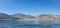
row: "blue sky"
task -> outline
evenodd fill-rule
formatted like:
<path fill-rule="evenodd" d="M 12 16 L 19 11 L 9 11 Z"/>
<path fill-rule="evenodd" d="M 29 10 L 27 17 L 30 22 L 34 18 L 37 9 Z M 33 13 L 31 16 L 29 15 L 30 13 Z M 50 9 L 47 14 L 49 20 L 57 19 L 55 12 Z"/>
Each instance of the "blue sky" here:
<path fill-rule="evenodd" d="M 60 0 L 0 0 L 0 13 L 2 13 L 12 14 L 17 13 L 21 13 L 33 15 L 46 14 L 53 14 L 60 15 Z"/>

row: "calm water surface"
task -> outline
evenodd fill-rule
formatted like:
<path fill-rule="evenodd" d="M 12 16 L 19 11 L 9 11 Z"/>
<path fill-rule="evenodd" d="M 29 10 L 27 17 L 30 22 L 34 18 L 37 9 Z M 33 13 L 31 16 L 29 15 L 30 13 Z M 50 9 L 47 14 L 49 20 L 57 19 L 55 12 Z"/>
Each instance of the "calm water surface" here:
<path fill-rule="evenodd" d="M 0 28 L 60 28 L 60 24 L 49 24 L 47 25 L 41 24 L 35 25 L 37 24 L 12 24 L 4 23 L 0 23 Z"/>

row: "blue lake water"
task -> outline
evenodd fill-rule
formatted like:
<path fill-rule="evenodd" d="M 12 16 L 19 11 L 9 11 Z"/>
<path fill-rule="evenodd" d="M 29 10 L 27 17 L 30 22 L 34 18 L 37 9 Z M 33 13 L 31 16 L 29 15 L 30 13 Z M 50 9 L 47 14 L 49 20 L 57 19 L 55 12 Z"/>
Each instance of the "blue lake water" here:
<path fill-rule="evenodd" d="M 0 23 L 0 28 L 4 28 L 2 27 L 7 28 L 60 28 L 60 24 L 50 24 L 46 25 L 42 24 L 21 24 L 23 25 L 19 24 L 10 24 L 4 23 Z"/>

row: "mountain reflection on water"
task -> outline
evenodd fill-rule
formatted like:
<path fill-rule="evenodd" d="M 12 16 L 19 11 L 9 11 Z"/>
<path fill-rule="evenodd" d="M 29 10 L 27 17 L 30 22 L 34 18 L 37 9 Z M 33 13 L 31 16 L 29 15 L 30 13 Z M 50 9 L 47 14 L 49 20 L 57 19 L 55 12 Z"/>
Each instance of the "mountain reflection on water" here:
<path fill-rule="evenodd" d="M 5 23 L 0 23 L 0 28 L 60 28 L 60 24 L 17 24 Z"/>

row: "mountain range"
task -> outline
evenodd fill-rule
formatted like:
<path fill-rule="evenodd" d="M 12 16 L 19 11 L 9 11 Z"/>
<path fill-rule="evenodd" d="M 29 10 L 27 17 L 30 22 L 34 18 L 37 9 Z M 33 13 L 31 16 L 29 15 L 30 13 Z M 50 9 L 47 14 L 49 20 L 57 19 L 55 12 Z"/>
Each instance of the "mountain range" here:
<path fill-rule="evenodd" d="M 35 16 L 27 15 L 19 13 L 14 14 L 10 15 L 4 13 L 0 13 L 0 22 L 3 22 L 10 21 L 8 22 L 12 21 L 10 22 L 15 21 L 22 20 L 23 19 L 30 19 L 28 21 L 31 19 L 35 20 L 36 18 L 36 21 L 40 21 L 51 22 L 60 22 L 60 15 L 48 14 L 43 14 Z M 25 20 L 23 20 L 23 21 L 24 21 Z M 26 20 L 26 21 L 27 21 L 28 20 Z"/>

